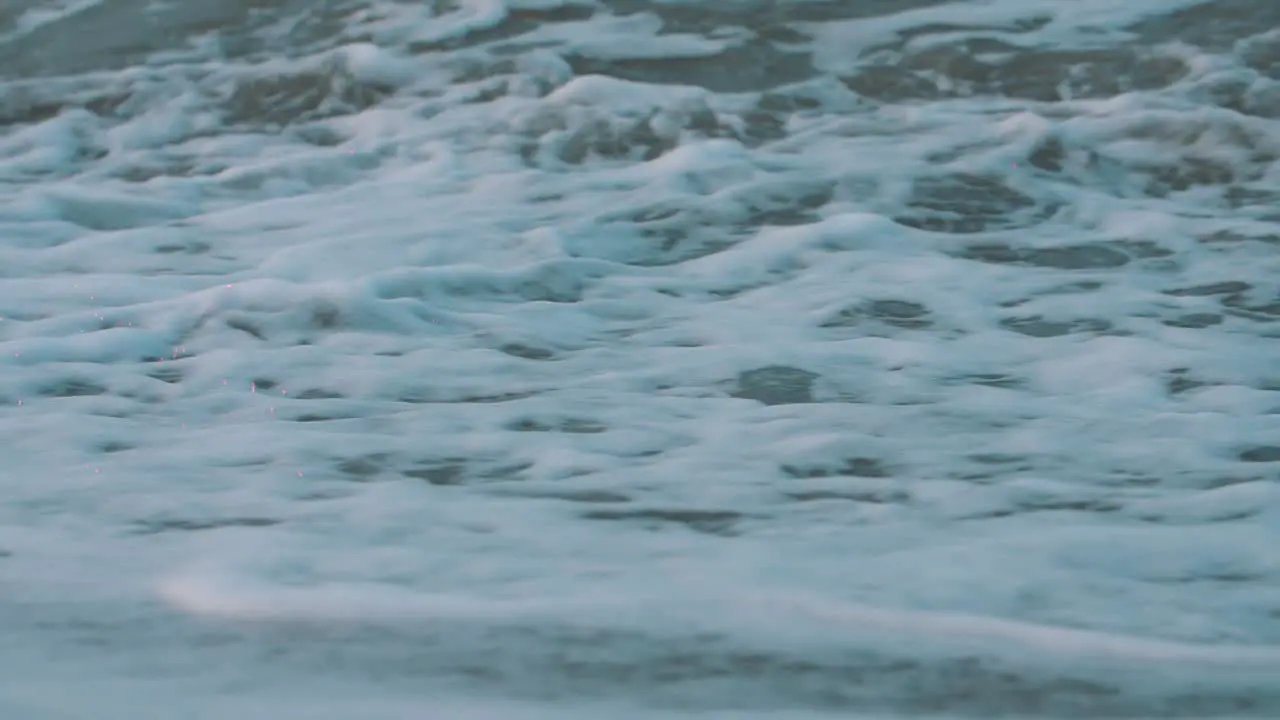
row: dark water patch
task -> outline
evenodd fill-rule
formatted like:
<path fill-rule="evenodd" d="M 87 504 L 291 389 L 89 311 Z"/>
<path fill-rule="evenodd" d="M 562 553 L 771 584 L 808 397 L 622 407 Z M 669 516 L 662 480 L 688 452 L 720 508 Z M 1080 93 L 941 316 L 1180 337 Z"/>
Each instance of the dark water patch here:
<path fill-rule="evenodd" d="M 825 328 L 844 328 L 855 327 L 861 324 L 864 320 L 864 315 L 861 304 L 856 304 L 841 309 L 830 317 L 820 323 L 820 327 Z"/>
<path fill-rule="evenodd" d="M 1180 58 L 1152 56 L 1127 48 L 1081 51 L 1023 48 L 980 40 L 971 40 L 952 47 L 932 49 L 908 58 L 905 65 L 918 70 L 934 70 L 973 94 L 992 94 L 1030 100 L 1049 101 L 1072 99 L 1109 97 L 1133 90 L 1151 90 L 1169 86 L 1186 75 L 1188 68 Z M 997 61 L 978 60 L 980 53 L 1007 54 Z"/>
<path fill-rule="evenodd" d="M 336 129 L 318 123 L 310 125 L 298 126 L 292 129 L 293 135 L 305 143 L 319 147 L 334 147 L 340 145 L 349 138 Z"/>
<path fill-rule="evenodd" d="M 1207 582 L 1232 584 L 1261 582 L 1268 579 L 1268 574 L 1223 568 L 1167 577 L 1144 578 L 1149 582 L 1170 585 L 1182 585 Z M 1250 518 L 1257 513 L 1245 512 L 1242 516 L 1231 518 L 1223 518 L 1220 522 Z"/>
<path fill-rule="evenodd" d="M 319 3 L 308 0 L 189 0 L 172 3 L 159 3 L 148 0 L 104 0 L 37 28 L 0 48 L 0 77 L 10 76 L 40 78 L 112 70 L 143 64 L 157 53 L 189 51 L 197 41 L 215 45 L 223 58 L 274 59 L 312 54 L 347 41 L 342 35 L 357 22 L 356 14 L 368 8 L 368 0 L 327 0 Z"/>
<path fill-rule="evenodd" d="M 181 49 L 199 34 L 226 28 L 256 25 L 251 18 L 255 0 L 186 0 L 181 3 L 159 4 L 144 0 L 105 0 L 34 29 L 0 47 L 0 77 L 44 77 L 119 69 L 140 63 L 156 51 Z M 303 6 L 299 0 L 283 0 L 282 5 Z"/>
<path fill-rule="evenodd" d="M 506 425 L 506 429 L 518 432 L 555 432 L 575 434 L 596 434 L 606 432 L 608 427 L 602 423 L 593 420 L 580 418 L 543 418 L 527 417 L 513 421 Z"/>
<path fill-rule="evenodd" d="M 910 101 L 932 101 L 941 99 L 946 95 L 936 81 L 897 65 L 875 65 L 858 70 L 855 74 L 842 78 L 846 85 L 851 91 L 870 99 L 886 103 L 900 103 Z"/>
<path fill-rule="evenodd" d="M 205 531 L 236 527 L 243 528 L 258 528 L 269 527 L 281 524 L 281 520 L 261 517 L 242 517 L 240 518 L 203 519 L 171 519 L 143 521 L 136 523 L 137 533 L 142 534 L 157 534 L 169 532 L 188 532 Z"/>
<path fill-rule="evenodd" d="M 1111 97 L 1128 91 L 1164 89 L 1186 76 L 1189 69 L 1181 59 L 1132 48 L 1096 49 L 1079 51 L 1024 47 L 992 38 L 975 38 L 944 45 L 933 45 L 925 49 L 900 51 L 889 49 L 874 53 L 865 66 L 843 79 L 848 87 L 861 95 L 882 102 L 923 101 L 979 95 L 993 95 L 1040 102 Z"/>
<path fill-rule="evenodd" d="M 198 165 L 196 158 L 176 157 L 159 159 L 153 158 L 129 158 L 121 165 L 109 170 L 110 175 L 130 183 L 144 183 L 156 178 L 166 177 L 171 178 L 187 178 L 205 175 L 214 175 L 226 169 L 224 165 L 217 163 Z M 185 251 L 185 245 L 167 244 L 154 249 L 159 254 L 168 254 Z M 193 248 L 200 243 L 192 243 Z"/>
<path fill-rule="evenodd" d="M 370 481 L 386 469 L 389 456 L 381 453 L 373 453 L 360 456 L 343 459 L 336 463 L 335 468 L 338 472 L 357 482 L 365 482 Z"/>
<path fill-rule="evenodd" d="M 818 374 L 798 368 L 785 366 L 768 366 L 743 372 L 738 376 L 736 389 L 730 393 L 732 397 L 757 401 L 766 405 L 802 404 L 813 402 L 812 390 L 814 382 L 819 378 Z"/>
<path fill-rule="evenodd" d="M 1139 513 L 1133 513 L 1132 516 L 1143 522 L 1161 525 L 1188 525 L 1232 523 L 1257 517 L 1261 511 L 1253 507 L 1248 509 L 1224 510 L 1204 515 L 1189 517 L 1182 513 L 1172 513 L 1144 511 Z M 1200 581 L 1213 581 L 1215 576 L 1211 573 L 1206 575 L 1184 576 L 1173 578 L 1147 579 L 1150 582 L 1182 583 Z M 1231 571 L 1226 571 L 1223 575 L 1228 575 Z"/>
<path fill-rule="evenodd" d="M 1062 270 L 1096 270 L 1120 268 L 1130 263 L 1132 257 L 1112 243 L 1088 243 L 1071 246 L 1040 248 L 1015 248 L 1007 244 L 986 243 L 969 245 L 957 253 L 961 258 L 996 264 L 1012 264 Z"/>
<path fill-rule="evenodd" d="M 758 147 L 771 142 L 782 139 L 788 136 L 786 129 L 787 118 L 781 113 L 759 109 L 745 112 L 741 116 L 743 127 L 743 142 L 749 147 Z"/>
<path fill-rule="evenodd" d="M 907 329 L 920 329 L 933 325 L 928 318 L 929 312 L 928 308 L 922 304 L 910 301 L 896 300 L 875 300 L 868 304 L 865 309 L 867 315 L 888 324 Z"/>
<path fill-rule="evenodd" d="M 563 491 L 547 496 L 572 502 L 592 504 L 618 504 L 630 502 L 631 498 L 625 494 L 596 490 L 584 490 L 580 491 Z"/>
<path fill-rule="evenodd" d="M 816 211 L 833 199 L 834 184 L 824 181 L 792 182 L 759 183 L 743 188 L 732 195 L 732 200 L 745 212 L 745 217 L 734 223 L 743 229 L 753 229 L 765 226 L 791 226 L 817 222 L 821 217 Z"/>
<path fill-rule="evenodd" d="M 1251 284 L 1240 281 L 1224 281 L 1202 285 L 1182 288 L 1165 291 L 1169 295 L 1184 297 L 1202 297 L 1242 293 L 1251 289 Z"/>
<path fill-rule="evenodd" d="M 327 414 L 310 412 L 308 413 L 303 413 L 291 418 L 293 422 L 304 423 L 328 422 L 355 419 L 356 416 L 344 414 Z"/>
<path fill-rule="evenodd" d="M 1039 295 L 1066 295 L 1096 292 L 1106 287 L 1106 283 L 1098 280 L 1084 280 L 1080 281 L 1070 282 L 1055 285 L 1040 292 Z M 1013 306 L 1003 304 L 1001 306 Z"/>
<path fill-rule="evenodd" d="M 1212 385 L 1212 383 L 1199 380 L 1192 376 L 1186 368 L 1177 368 L 1170 371 L 1168 376 L 1165 382 L 1166 390 L 1170 395 L 1175 396 L 1183 394 L 1187 392 Z"/>
<path fill-rule="evenodd" d="M 635 235 L 635 241 L 619 248 L 606 248 L 602 254 L 604 258 L 639 267 L 667 267 L 716 254 L 737 245 L 748 231 L 747 227 L 734 227 L 735 216 L 742 220 L 742 213 L 711 213 L 696 207 L 675 209 L 667 208 L 645 208 L 619 217 L 604 224 L 616 226 L 618 232 Z"/>
<path fill-rule="evenodd" d="M 974 462 L 986 465 L 1003 465 L 1001 466 L 1026 464 L 1031 458 L 1026 455 L 1002 453 L 975 453 L 967 457 Z"/>
<path fill-rule="evenodd" d="M 109 389 L 103 385 L 86 378 L 61 378 L 43 384 L 36 389 L 36 394 L 42 397 L 61 398 L 85 397 L 105 395 Z"/>
<path fill-rule="evenodd" d="M 228 328 L 242 332 L 248 335 L 256 340 L 265 342 L 269 339 L 263 330 L 249 319 L 244 317 L 231 317 L 226 320 L 225 324 Z"/>
<path fill-rule="evenodd" d="M 305 321 L 307 329 L 314 331 L 330 331 L 346 326 L 344 314 L 339 306 L 331 301 L 320 300 L 312 302 L 306 310 L 306 316 Z"/>
<path fill-rule="evenodd" d="M 822 461 L 800 462 L 785 464 L 780 468 L 786 476 L 796 479 L 809 479 L 833 477 L 884 478 L 893 476 L 891 468 L 884 460 L 872 457 L 850 457 L 834 462 Z"/>
<path fill-rule="evenodd" d="M 482 86 L 488 81 L 508 79 L 519 72 L 519 65 L 515 60 L 505 57 L 495 57 L 491 55 L 466 55 L 450 59 L 446 64 L 452 82 L 456 84 L 478 84 Z"/>
<path fill-rule="evenodd" d="M 411 478 L 423 480 L 433 485 L 440 486 L 453 486 L 465 484 L 466 478 L 466 465 L 460 462 L 447 462 L 442 464 L 428 466 L 404 471 L 402 474 Z"/>
<path fill-rule="evenodd" d="M 1272 322 L 1280 319 L 1280 296 L 1270 300 L 1261 300 L 1253 298 L 1246 292 L 1227 294 L 1221 300 L 1221 304 L 1231 314 L 1258 322 Z"/>
<path fill-rule="evenodd" d="M 1251 77 L 1247 75 L 1222 73 L 1204 79 L 1188 90 L 1187 94 L 1190 99 L 1209 105 L 1215 106 L 1247 116 L 1266 119 L 1280 119 L 1280 82 L 1269 78 Z"/>
<path fill-rule="evenodd" d="M 21 87 L 2 87 L 0 94 L 0 126 L 37 124 L 56 117 L 68 107 L 65 103 L 49 99 L 40 98 Z"/>
<path fill-rule="evenodd" d="M 909 642 L 884 653 L 858 646 L 813 650 L 793 644 L 766 647 L 722 633 L 643 631 L 566 621 L 535 625 L 510 623 L 297 623 L 252 629 L 254 638 L 229 642 L 251 642 L 285 672 L 362 679 L 433 692 L 437 681 L 449 687 L 462 683 L 487 695 L 551 704 L 572 696 L 577 701 L 658 705 L 690 716 L 704 714 L 726 717 L 774 711 L 784 716 L 800 708 L 837 717 L 1096 718 L 1140 718 L 1273 717 L 1280 695 L 1267 681 L 1243 678 L 1231 684 L 1167 682 L 1163 668 L 1130 663 L 1119 676 L 1075 663 L 1025 662 L 997 653 L 921 653 Z"/>
<path fill-rule="evenodd" d="M 1000 326 L 1008 330 L 1033 338 L 1050 338 L 1059 337 L 1071 334 L 1098 333 L 1105 332 L 1112 328 L 1111 322 L 1104 319 L 1088 318 L 1064 321 L 1057 321 L 1047 320 L 1040 316 L 1007 318 L 1001 321 Z"/>
<path fill-rule="evenodd" d="M 697 197 L 684 199 L 679 203 L 661 203 L 648 205 L 599 218 L 604 226 L 616 228 L 616 233 L 634 236 L 634 241 L 607 245 L 598 250 L 587 244 L 574 250 L 577 256 L 596 257 L 641 267 L 665 267 L 712 255 L 728 249 L 764 226 L 789 226 L 814 222 L 821 218 L 817 210 L 832 198 L 832 185 L 822 181 L 761 181 L 727 191 L 717 196 L 714 202 L 702 203 Z"/>
<path fill-rule="evenodd" d="M 454 396 L 439 394 L 427 388 L 409 391 L 396 397 L 396 401 L 409 404 L 448 404 L 463 403 L 492 404 L 512 402 L 533 397 L 540 393 L 534 391 L 522 392 L 502 392 L 489 394 Z"/>
<path fill-rule="evenodd" d="M 814 490 L 810 491 L 792 491 L 785 493 L 786 497 L 797 502 L 816 502 L 836 500 L 879 505 L 890 504 L 901 504 L 910 501 L 911 497 L 908 492 L 901 490 Z"/>
<path fill-rule="evenodd" d="M 474 82 L 461 93 L 456 96 L 456 102 L 467 104 L 485 104 L 490 103 L 512 95 L 514 86 L 511 76 L 505 76 Z M 525 88 L 535 86 L 539 88 L 539 96 L 544 96 L 554 88 L 542 78 L 536 78 L 520 84 Z"/>
<path fill-rule="evenodd" d="M 1034 15 L 1016 19 L 1008 23 L 983 23 L 927 22 L 897 30 L 892 39 L 863 51 L 863 56 L 875 56 L 886 51 L 904 52 L 909 42 L 930 36 L 963 34 L 980 36 L 970 42 L 987 43 L 989 47 L 1010 47 L 1008 41 L 999 39 L 1000 37 L 1030 32 L 1041 29 L 1053 21 L 1052 15 Z"/>
<path fill-rule="evenodd" d="M 1280 463 L 1280 445 L 1259 445 L 1242 450 L 1239 454 L 1239 459 L 1244 462 L 1257 463 Z"/>
<path fill-rule="evenodd" d="M 352 42 L 372 42 L 371 36 L 353 31 L 369 16 L 377 12 L 371 8 L 375 0 L 326 0 L 319 2 L 304 0 L 235 0 L 250 7 L 248 15 L 244 22 L 228 22 L 211 29 L 215 34 L 218 49 L 225 58 L 258 61 L 309 56 Z"/>
<path fill-rule="evenodd" d="M 1102 499 L 1083 499 L 1079 500 L 1040 498 L 1016 501 L 1010 505 L 963 516 L 967 520 L 1007 518 L 1025 514 L 1043 512 L 1072 512 L 1113 513 L 1123 509 L 1123 503 Z"/>
<path fill-rule="evenodd" d="M 512 289 L 514 295 L 525 300 L 559 303 L 576 303 L 582 300 L 588 288 L 594 285 L 601 277 L 599 270 L 581 272 L 582 269 L 570 263 L 563 264 L 549 264 L 540 267 L 524 279 L 516 283 Z"/>
<path fill-rule="evenodd" d="M 1162 323 L 1171 327 L 1187 329 L 1203 329 L 1219 325 L 1224 321 L 1223 315 L 1216 313 L 1209 313 L 1189 313 L 1170 318 L 1163 319 Z"/>
<path fill-rule="evenodd" d="M 660 231 L 653 238 L 653 228 L 648 228 L 643 233 L 646 237 L 661 241 L 654 253 L 646 257 L 634 259 L 627 264 L 639 267 L 666 267 L 680 264 L 719 253 L 734 247 L 739 242 L 737 238 L 726 236 L 722 229 L 718 235 L 712 228 L 700 228 L 698 232 L 689 234 L 679 230 Z"/>
<path fill-rule="evenodd" d="M 629 521 L 641 523 L 651 529 L 662 529 L 671 525 L 678 525 L 700 533 L 721 536 L 730 536 L 735 534 L 736 527 L 745 515 L 734 511 L 679 509 L 605 509 L 585 512 L 583 518 L 598 520 Z"/>
<path fill-rule="evenodd" d="M 632 501 L 631 497 L 622 493 L 602 490 L 592 490 L 588 489 L 576 490 L 556 490 L 502 493 L 508 495 L 537 499 L 548 499 L 587 504 L 624 504 Z"/>
<path fill-rule="evenodd" d="M 1167 258 L 1175 255 L 1174 251 L 1162 246 L 1158 243 L 1146 240 L 1119 240 L 1110 242 L 1109 245 L 1126 253 L 1134 259 L 1154 259 Z"/>
<path fill-rule="evenodd" d="M 157 366 L 146 374 L 152 378 L 168 384 L 176 384 L 181 382 L 185 376 L 184 370 L 171 362 L 167 364 L 157 364 Z"/>
<path fill-rule="evenodd" d="M 96 94 L 84 101 L 83 107 L 99 117 L 119 118 L 131 115 L 137 109 L 128 107 L 135 98 L 134 94 L 126 89 L 102 94 Z"/>
<path fill-rule="evenodd" d="M 1123 197 L 1142 195 L 1160 197 L 1197 188 L 1220 187 L 1229 203 L 1232 194 L 1241 192 L 1230 188 L 1254 187 L 1277 157 L 1274 141 L 1256 121 L 1238 114 L 1213 111 L 1188 117 L 1185 113 L 1155 112 L 1138 115 L 1115 134 L 1110 142 L 1135 143 L 1149 151 L 1124 157 L 1112 157 L 1107 148 L 1081 149 L 1085 157 L 1069 174 L 1076 182 L 1104 188 Z"/>
<path fill-rule="evenodd" d="M 128 90 L 110 86 L 104 87 L 100 84 L 87 86 L 83 83 L 33 82 L 20 80 L 15 82 L 0 82 L 0 126 L 37 124 L 74 111 L 86 111 L 80 116 L 86 121 L 104 117 L 115 117 L 119 108 L 132 96 Z M 88 144 L 91 140 L 88 124 L 82 123 L 77 129 L 80 135 L 77 139 Z M 86 147 L 78 152 L 82 160 L 86 155 L 100 153 L 104 148 Z"/>
<path fill-rule="evenodd" d="M 739 139 L 749 146 L 754 147 L 787 137 L 786 124 L 794 119 L 845 114 L 858 110 L 869 110 L 873 108 L 833 78 L 824 76 L 811 81 L 781 87 L 761 93 L 754 107 L 740 115 L 743 132 Z"/>
<path fill-rule="evenodd" d="M 580 617 L 570 609 L 556 618 L 487 617 L 431 622 L 346 618 L 341 621 L 274 618 L 266 623 L 204 617 L 194 624 L 163 613 L 140 616 L 31 613 L 19 604 L 10 624 L 55 627 L 68 638 L 67 649 L 105 647 L 143 657 L 164 657 L 175 648 L 198 648 L 213 654 L 194 658 L 222 666 L 265 657 L 281 676 L 314 678 L 320 683 L 341 682 L 433 697 L 465 687 L 476 696 L 506 698 L 543 707 L 562 706 L 566 698 L 591 705 L 664 707 L 667 715 L 728 717 L 808 714 L 834 717 L 1075 718 L 1275 718 L 1280 692 L 1260 670 L 1231 676 L 1231 667 L 1206 667 L 1207 674 L 1193 675 L 1193 663 L 1112 661 L 1100 670 L 1088 646 L 1080 654 L 1087 662 L 1062 662 L 1059 656 L 1027 658 L 1017 642 L 994 632 L 969 632 L 971 642 L 921 646 L 915 639 L 929 628 L 904 628 L 897 644 L 875 629 L 846 628 L 844 643 L 821 637 L 814 612 L 800 618 L 798 642 L 790 632 L 761 634 L 742 610 L 755 608 L 790 618 L 790 606 L 754 596 L 730 601 L 729 611 L 719 618 L 715 608 L 687 608 L 657 587 L 656 623 L 642 597 L 640 609 L 612 619 L 594 611 Z M 709 622 L 680 622 L 690 616 Z"/>
<path fill-rule="evenodd" d="M 926 329 L 933 326 L 929 309 L 918 302 L 892 299 L 881 299 L 858 303 L 842 308 L 819 325 L 824 328 L 843 328 L 859 326 L 868 322 L 876 322 L 902 329 L 913 330 Z"/>
<path fill-rule="evenodd" d="M 683 214 L 689 212 L 689 208 L 684 204 L 679 204 L 669 202 L 647 205 L 624 211 L 615 218 L 620 221 L 642 224 L 667 220 L 679 217 Z"/>
<path fill-rule="evenodd" d="M 860 0 L 856 2 L 828 2 L 824 1 L 776 2 L 772 0 L 734 0 L 722 2 L 693 4 L 675 3 L 656 3 L 651 0 L 602 0 L 603 5 L 618 15 L 628 15 L 641 12 L 652 12 L 662 19 L 667 32 L 710 33 L 728 26 L 746 27 L 761 33 L 777 32 L 788 23 L 833 21 L 882 16 L 945 4 L 953 0 Z"/>
<path fill-rule="evenodd" d="M 1243 232 L 1236 230 L 1221 230 L 1197 237 L 1198 241 L 1208 246 L 1218 246 L 1229 249 L 1233 246 L 1255 243 L 1280 246 L 1280 234 Z M 1277 194 L 1275 203 L 1280 206 L 1280 194 Z M 1280 221 L 1280 215 L 1276 215 L 1275 221 Z M 1240 209 L 1238 206 L 1230 209 Z"/>
<path fill-rule="evenodd" d="M 1222 488 L 1248 484 L 1263 481 L 1263 479 L 1256 476 L 1248 475 L 1250 476 L 1215 476 L 1207 478 L 1198 483 L 1197 487 L 1203 490 L 1213 490 Z"/>
<path fill-rule="evenodd" d="M 307 388 L 293 395 L 294 398 L 300 400 L 316 400 L 339 399 L 346 398 L 343 394 L 333 391 L 321 388 Z"/>
<path fill-rule="evenodd" d="M 1206 0 L 1198 5 L 1163 15 L 1158 15 L 1130 26 L 1127 30 L 1149 43 L 1181 42 L 1218 52 L 1230 51 L 1240 40 L 1261 34 L 1280 26 L 1280 4 L 1255 0 Z"/>
<path fill-rule="evenodd" d="M 1210 105 L 1246 114 L 1246 106 L 1254 81 L 1236 74 L 1221 74 L 1203 79 L 1187 91 L 1192 99 Z"/>
<path fill-rule="evenodd" d="M 414 467 L 400 472 L 406 477 L 424 481 L 434 486 L 445 487 L 503 481 L 518 480 L 525 471 L 532 467 L 532 463 L 524 462 L 496 461 L 492 459 L 476 458 L 448 457 L 423 460 Z"/>
<path fill-rule="evenodd" d="M 510 356 L 528 360 L 541 361 L 554 359 L 556 356 L 554 352 L 545 348 L 518 343 L 509 343 L 498 347 L 499 351 Z"/>
<path fill-rule="evenodd" d="M 1000 389 L 1019 389 L 1025 385 L 1025 379 L 1013 375 L 1002 373 L 978 373 L 974 374 L 957 376 L 948 381 L 969 384 Z"/>
<path fill-rule="evenodd" d="M 554 127 L 560 122 L 552 120 L 549 130 L 563 130 L 553 136 L 552 144 L 548 146 L 541 140 L 531 140 L 521 152 L 530 162 L 538 156 L 540 146 L 548 148 L 553 156 L 560 161 L 572 165 L 580 165 L 594 159 L 646 161 L 658 158 L 675 147 L 675 140 L 656 132 L 647 120 L 624 120 L 600 118 L 594 121 L 585 122 L 571 129 Z M 713 116 L 708 122 L 712 127 L 718 122 Z"/>
<path fill-rule="evenodd" d="M 158 254 L 173 254 L 178 253 L 188 255 L 202 255 L 208 253 L 212 248 L 208 243 L 196 240 L 190 240 L 184 242 L 166 243 L 155 247 L 154 252 Z"/>
<path fill-rule="evenodd" d="M 1028 161 L 1031 165 L 1044 171 L 1057 173 L 1063 170 L 1067 157 L 1068 151 L 1061 139 L 1055 136 L 1050 136 L 1039 141 L 1028 155 Z"/>
<path fill-rule="evenodd" d="M 394 92 L 393 87 L 359 79 L 337 61 L 330 61 L 324 68 L 292 73 L 279 73 L 235 81 L 223 102 L 227 122 L 236 124 L 284 126 L 363 110 L 373 106 Z"/>
<path fill-rule="evenodd" d="M 968 456 L 977 467 L 960 465 L 948 471 L 947 477 L 957 480 L 961 480 L 979 486 L 992 485 L 998 483 L 1012 473 L 1021 473 L 1029 471 L 1035 468 L 1035 464 L 1031 458 L 1022 457 L 1006 462 L 984 462 L 975 458 L 979 456 Z M 998 454 L 989 454 L 994 457 L 1002 457 Z M 1010 455 L 1011 458 L 1020 457 Z"/>
<path fill-rule="evenodd" d="M 1228 184 L 1237 180 L 1237 169 L 1227 162 L 1205 158 L 1186 157 L 1180 161 L 1148 168 L 1149 178 L 1144 189 L 1147 194 L 1154 197 L 1165 197 L 1174 192 L 1181 192 L 1197 187 Z"/>
<path fill-rule="evenodd" d="M 937 232 L 967 234 L 995 230 L 1031 227 L 1047 219 L 1056 211 L 1056 207 L 1044 207 L 1028 196 L 1009 187 L 997 178 L 962 173 L 953 175 L 921 179 L 915 182 L 908 202 L 909 211 L 893 218 L 896 222 L 910 227 Z"/>

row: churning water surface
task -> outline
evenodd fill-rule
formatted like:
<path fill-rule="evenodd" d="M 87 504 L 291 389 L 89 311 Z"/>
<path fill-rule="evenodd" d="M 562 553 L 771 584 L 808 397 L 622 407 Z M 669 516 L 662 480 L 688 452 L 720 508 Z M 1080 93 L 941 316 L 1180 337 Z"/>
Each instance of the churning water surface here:
<path fill-rule="evenodd" d="M 1280 2 L 1236 0 L 0 0 L 0 716 L 14 720 L 539 718 L 1276 717 L 1280 710 Z"/>

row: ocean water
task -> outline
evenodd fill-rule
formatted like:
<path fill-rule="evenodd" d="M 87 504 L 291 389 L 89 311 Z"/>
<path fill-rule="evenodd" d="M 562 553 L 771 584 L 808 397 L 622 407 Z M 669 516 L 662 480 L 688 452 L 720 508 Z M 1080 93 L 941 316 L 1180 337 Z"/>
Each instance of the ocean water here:
<path fill-rule="evenodd" d="M 1280 2 L 1236 0 L 0 0 L 0 717 L 15 720 L 541 718 L 1187 718 L 1280 717 Z"/>

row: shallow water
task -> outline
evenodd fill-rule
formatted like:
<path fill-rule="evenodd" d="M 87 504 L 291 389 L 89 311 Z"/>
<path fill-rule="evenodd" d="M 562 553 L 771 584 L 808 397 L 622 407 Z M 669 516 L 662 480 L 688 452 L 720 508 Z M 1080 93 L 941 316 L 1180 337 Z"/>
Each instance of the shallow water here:
<path fill-rule="evenodd" d="M 280 1 L 0 0 L 0 694 L 4 718 L 63 718 L 756 717 L 1273 717 L 1280 713 L 1280 47 L 1280 5 L 1253 1 L 951 0 L 599 0 Z"/>

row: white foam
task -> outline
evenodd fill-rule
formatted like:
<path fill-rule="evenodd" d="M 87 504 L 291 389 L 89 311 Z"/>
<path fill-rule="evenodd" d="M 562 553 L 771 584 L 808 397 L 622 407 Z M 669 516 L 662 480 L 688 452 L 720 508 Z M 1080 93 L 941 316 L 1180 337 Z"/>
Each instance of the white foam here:
<path fill-rule="evenodd" d="M 1275 118 L 1210 105 L 1209 90 L 1232 78 L 1264 84 L 1235 54 L 1177 45 L 1158 50 L 1188 67 L 1172 86 L 1052 103 L 978 94 L 888 100 L 857 95 L 852 77 L 874 59 L 996 38 L 1023 49 L 1098 50 L 1136 41 L 1128 26 L 1196 3 L 955 1 L 861 16 L 835 2 L 737 3 L 723 18 L 853 16 L 770 28 L 704 28 L 695 3 L 563 3 L 556 0 L 471 1 L 455 3 L 368 2 L 321 9 L 283 4 L 240 30 L 122 70 L 0 84 L 0 602 L 0 664 L 20 678 L 0 693 L 0 711 L 23 717 L 171 717 L 198 698 L 197 717 L 421 717 L 550 717 L 557 705 L 469 701 L 571 682 L 555 632 L 599 634 L 598 651 L 643 677 L 675 647 L 718 668 L 751 657 L 790 658 L 752 678 L 608 686 L 617 707 L 558 706 L 571 714 L 658 717 L 661 702 L 715 715 L 739 701 L 818 707 L 806 684 L 836 683 L 820 668 L 916 667 L 926 690 L 953 664 L 975 657 L 1041 688 L 1060 673 L 1110 687 L 1123 712 L 1166 707 L 1191 693 L 1273 709 L 1280 666 L 1276 393 L 1274 195 L 1280 135 Z M 421 651 L 434 682 L 489 652 L 511 675 L 464 678 L 425 689 L 321 664 L 324 647 L 388 660 L 413 638 L 444 627 L 459 633 Z M 759 53 L 759 72 L 802 64 L 810 50 L 816 77 L 766 92 L 716 93 L 667 68 L 718 67 L 724 53 Z M 48 2 L 13 20 L 2 44 L 89 6 Z M 317 652 L 273 660 L 272 634 L 293 632 Z M 868 697 L 890 708 L 910 704 L 910 681 L 894 679 Z M 991 224 L 973 232 L 939 232 L 950 205 Z M 1230 171 L 1232 178 L 1178 191 L 1179 176 Z M 237 634 L 228 651 L 193 640 L 208 629 Z M 351 633 L 349 646 L 309 635 L 316 627 Z M 78 693 L 48 690 L 76 678 Z"/>

